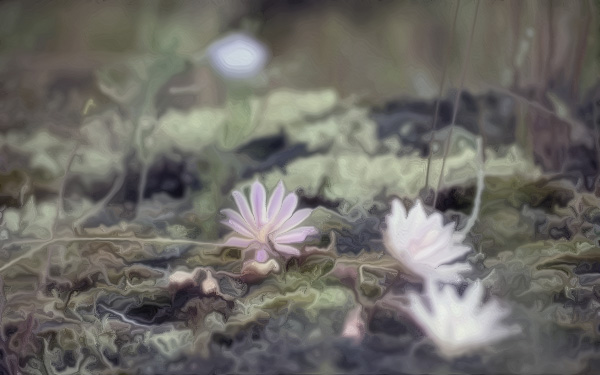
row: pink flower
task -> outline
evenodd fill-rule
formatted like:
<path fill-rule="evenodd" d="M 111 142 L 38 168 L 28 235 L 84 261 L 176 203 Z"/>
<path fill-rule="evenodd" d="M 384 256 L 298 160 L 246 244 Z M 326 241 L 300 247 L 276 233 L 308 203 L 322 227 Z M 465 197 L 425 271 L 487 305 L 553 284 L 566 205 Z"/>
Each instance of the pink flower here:
<path fill-rule="evenodd" d="M 246 249 L 251 247 L 256 249 L 255 260 L 262 263 L 269 259 L 269 254 L 300 255 L 300 250 L 288 244 L 303 242 L 307 237 L 318 233 L 317 228 L 310 226 L 297 226 L 311 215 L 312 209 L 302 209 L 295 211 L 298 201 L 296 194 L 290 193 L 284 198 L 285 191 L 281 180 L 276 186 L 267 204 L 265 187 L 257 181 L 252 184 L 249 202 L 241 192 L 235 190 L 232 194 L 238 208 L 239 213 L 231 209 L 225 209 L 221 211 L 227 218 L 222 223 L 234 230 L 240 237 L 235 236 L 228 239 L 225 244 Z"/>
<path fill-rule="evenodd" d="M 386 217 L 387 228 L 384 233 L 384 242 L 389 253 L 404 264 L 408 268 L 425 279 L 456 282 L 461 280 L 460 273 L 471 270 L 471 266 L 464 262 L 454 263 L 457 259 L 462 257 L 471 249 L 461 243 L 465 236 L 455 232 L 452 223 L 443 226 L 443 216 L 436 212 L 428 217 L 420 201 L 417 201 L 408 214 L 403 205 L 397 198 L 392 203 L 391 214 Z"/>

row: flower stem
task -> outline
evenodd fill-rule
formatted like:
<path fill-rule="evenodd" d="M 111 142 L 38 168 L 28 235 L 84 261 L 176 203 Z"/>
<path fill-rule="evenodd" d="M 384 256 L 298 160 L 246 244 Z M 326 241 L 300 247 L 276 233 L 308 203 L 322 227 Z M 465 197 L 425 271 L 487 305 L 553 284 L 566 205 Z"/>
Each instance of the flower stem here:
<path fill-rule="evenodd" d="M 465 235 L 471 230 L 475 223 L 478 218 L 479 213 L 481 204 L 481 197 L 484 185 L 484 161 L 483 142 L 481 137 L 477 137 L 478 164 L 477 179 L 476 191 L 473 208 L 470 216 L 464 228 L 460 232 Z"/>
<path fill-rule="evenodd" d="M 29 257 L 45 247 L 54 243 L 73 242 L 99 241 L 110 242 L 136 242 L 140 244 L 145 243 L 161 243 L 186 245 L 209 246 L 225 246 L 222 244 L 181 239 L 157 238 L 147 238 L 125 237 L 64 237 L 62 238 L 55 238 L 44 240 L 30 240 L 16 241 L 5 245 L 4 247 L 8 247 L 12 245 L 33 244 L 39 244 L 37 247 L 33 247 L 23 254 L 6 263 L 0 267 L 0 272 L 4 271 L 21 260 Z"/>

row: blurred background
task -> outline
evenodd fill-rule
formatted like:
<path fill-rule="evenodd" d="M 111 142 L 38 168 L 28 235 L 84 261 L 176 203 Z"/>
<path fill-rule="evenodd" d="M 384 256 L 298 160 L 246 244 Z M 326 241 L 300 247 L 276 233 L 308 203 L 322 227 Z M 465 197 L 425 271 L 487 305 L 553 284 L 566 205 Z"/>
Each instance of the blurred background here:
<path fill-rule="evenodd" d="M 289 1 L 212 2 L 111 2 L 2 2 L 0 42 L 2 79 L 2 115 L 0 129 L 27 126 L 77 126 L 90 111 L 103 109 L 107 102 L 117 102 L 131 112 L 133 101 L 141 102 L 138 85 L 152 74 L 155 79 L 144 92 L 155 101 L 152 117 L 163 115 L 170 109 L 188 111 L 193 108 L 225 106 L 228 99 L 238 96 L 201 58 L 210 44 L 233 32 L 242 32 L 264 43 L 270 58 L 258 84 L 252 85 L 244 95 L 264 96 L 280 88 L 302 91 L 329 90 L 338 97 L 352 100 L 367 108 L 381 108 L 395 100 L 408 98 L 429 101 L 450 95 L 460 89 L 470 95 L 489 94 L 511 98 L 514 108 L 517 140 L 544 167 L 553 171 L 563 170 L 565 161 L 571 151 L 563 134 L 581 136 L 590 125 L 593 114 L 591 104 L 597 95 L 599 59 L 597 5 L 594 1 L 565 1 L 531 2 L 509 1 L 476 2 L 348 1 Z M 163 68 L 154 67 L 160 77 L 148 67 L 159 60 Z M 593 151 L 577 157 L 596 157 Z"/>
<path fill-rule="evenodd" d="M 232 31 L 244 31 L 252 34 L 267 45 L 273 55 L 269 66 L 270 88 L 287 87 L 296 89 L 333 88 L 343 97 L 356 93 L 376 103 L 403 95 L 414 97 L 433 98 L 437 95 L 444 67 L 448 70 L 448 87 L 458 87 L 462 62 L 465 58 L 476 5 L 475 1 L 463 1 L 458 12 L 455 35 L 451 35 L 456 2 L 379 1 L 375 2 L 288 1 L 212 2 L 112 2 L 3 2 L 1 38 L 4 70 L 28 71 L 30 85 L 36 82 L 41 86 L 45 76 L 69 69 L 73 77 L 82 77 L 100 66 L 169 52 L 181 56 L 194 56 L 216 39 Z M 523 90 L 555 91 L 565 98 L 578 99 L 596 83 L 598 67 L 597 9 L 594 1 L 560 1 L 540 2 L 495 1 L 480 3 L 475 27 L 465 87 L 471 91 L 488 91 L 490 85 Z M 196 98 L 195 105 L 208 105 L 219 101 L 218 94 L 208 91 Z M 207 79 L 197 66 L 186 83 Z"/>
<path fill-rule="evenodd" d="M 371 1 L 259 0 L 245 1 L 0 1 L 0 363 L 0 373 L 199 373 L 321 373 L 592 373 L 599 367 L 600 305 L 598 249 L 600 230 L 600 34 L 600 1 Z M 495 352 L 452 359 L 439 357 L 412 320 L 376 301 L 390 291 L 400 295 L 419 283 L 378 268 L 350 287 L 330 272 L 336 264 L 351 268 L 387 259 L 381 236 L 391 199 L 398 197 L 411 204 L 420 197 L 429 211 L 437 210 L 462 229 L 472 214 L 479 218 L 466 240 L 472 248 L 473 279 L 482 279 L 488 290 L 513 308 L 513 321 L 524 327 L 524 334 Z M 270 274 L 257 282 L 238 278 L 243 257 L 239 251 L 211 246 L 230 235 L 219 210 L 234 207 L 231 191 L 246 189 L 256 179 L 271 192 L 279 180 L 299 197 L 299 208 L 315 209 L 308 222 L 322 232 L 309 246 L 327 248 L 330 254 L 284 263 L 288 278 Z M 193 289 L 174 290 L 168 279 L 175 270 L 199 270 L 199 278 L 217 277 L 221 295 Z M 346 314 L 359 304 L 364 310 L 365 338 L 356 345 L 339 339 Z M 478 185 L 483 188 L 480 211 L 473 213 Z"/>

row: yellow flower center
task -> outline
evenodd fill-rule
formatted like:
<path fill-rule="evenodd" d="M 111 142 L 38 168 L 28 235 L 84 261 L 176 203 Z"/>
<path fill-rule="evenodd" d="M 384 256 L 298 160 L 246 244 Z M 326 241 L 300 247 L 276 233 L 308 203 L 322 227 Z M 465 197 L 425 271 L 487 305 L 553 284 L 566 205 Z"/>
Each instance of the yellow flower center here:
<path fill-rule="evenodd" d="M 269 235 L 268 228 L 266 225 L 264 225 L 258 230 L 257 234 L 257 238 L 260 242 L 265 243 L 267 243 L 268 235 Z"/>

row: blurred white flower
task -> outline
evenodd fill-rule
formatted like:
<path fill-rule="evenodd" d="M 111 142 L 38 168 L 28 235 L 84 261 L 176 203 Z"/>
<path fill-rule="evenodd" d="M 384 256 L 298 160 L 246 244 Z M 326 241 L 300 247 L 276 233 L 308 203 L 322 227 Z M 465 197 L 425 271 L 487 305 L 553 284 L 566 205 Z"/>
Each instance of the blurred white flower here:
<path fill-rule="evenodd" d="M 269 54 L 267 48 L 261 43 L 255 39 L 247 35 L 240 33 L 235 33 L 214 42 L 208 47 L 207 54 L 210 63 L 214 70 L 225 79 L 241 80 L 255 77 L 263 70 L 267 62 Z"/>
<path fill-rule="evenodd" d="M 228 218 L 222 222 L 242 237 L 232 237 L 227 240 L 225 245 L 255 250 L 254 258 L 257 262 L 264 263 L 269 259 L 269 255 L 277 253 L 291 255 L 300 255 L 300 250 L 288 244 L 303 242 L 307 237 L 318 233 L 317 228 L 310 226 L 297 226 L 311 215 L 312 209 L 302 209 L 295 211 L 298 201 L 296 194 L 290 193 L 284 198 L 285 191 L 281 180 L 274 190 L 267 204 L 265 187 L 257 181 L 252 184 L 249 203 L 243 193 L 235 190 L 232 194 L 240 213 L 230 209 L 225 209 L 221 211 Z"/>
<path fill-rule="evenodd" d="M 182 271 L 180 270 L 175 272 L 169 276 L 169 286 L 180 288 L 187 285 L 195 284 L 197 275 L 198 275 L 199 268 L 192 272 Z"/>
<path fill-rule="evenodd" d="M 211 272 L 210 271 L 206 271 L 206 278 L 202 281 L 201 286 L 203 293 L 208 294 L 214 293 L 216 294 L 220 294 L 220 290 L 218 282 L 218 280 L 214 278 Z"/>
<path fill-rule="evenodd" d="M 270 259 L 265 262 L 260 262 L 251 259 L 243 263 L 241 275 L 244 282 L 252 283 L 257 280 L 260 280 L 270 273 L 280 273 L 281 268 L 278 262 L 274 259 Z"/>
<path fill-rule="evenodd" d="M 496 300 L 490 300 L 486 304 L 482 304 L 484 288 L 479 281 L 468 287 L 461 298 L 452 286 L 445 285 L 442 290 L 433 287 L 427 295 L 430 308 L 426 307 L 422 296 L 415 293 L 409 294 L 410 306 L 407 310 L 416 323 L 420 326 L 436 345 L 442 355 L 448 358 L 458 356 L 479 350 L 490 344 L 521 332 L 519 325 L 506 326 L 501 322 L 510 314 L 509 310 L 503 307 Z"/>
<path fill-rule="evenodd" d="M 387 228 L 384 233 L 384 241 L 388 252 L 415 273 L 427 280 L 437 280 L 449 282 L 457 282 L 461 280 L 460 273 L 471 270 L 471 266 L 465 262 L 450 264 L 470 251 L 470 247 L 460 244 L 465 236 L 454 231 L 454 224 L 450 223 L 444 226 L 442 215 L 436 212 L 428 217 L 419 199 L 407 214 L 403 204 L 396 198 L 392 203 L 391 214 L 386 217 Z"/>
<path fill-rule="evenodd" d="M 349 339 L 356 344 L 361 341 L 365 333 L 365 324 L 361 316 L 362 308 L 361 306 L 358 306 L 353 309 L 349 311 L 347 315 L 344 323 L 342 332 L 341 336 Z"/>

